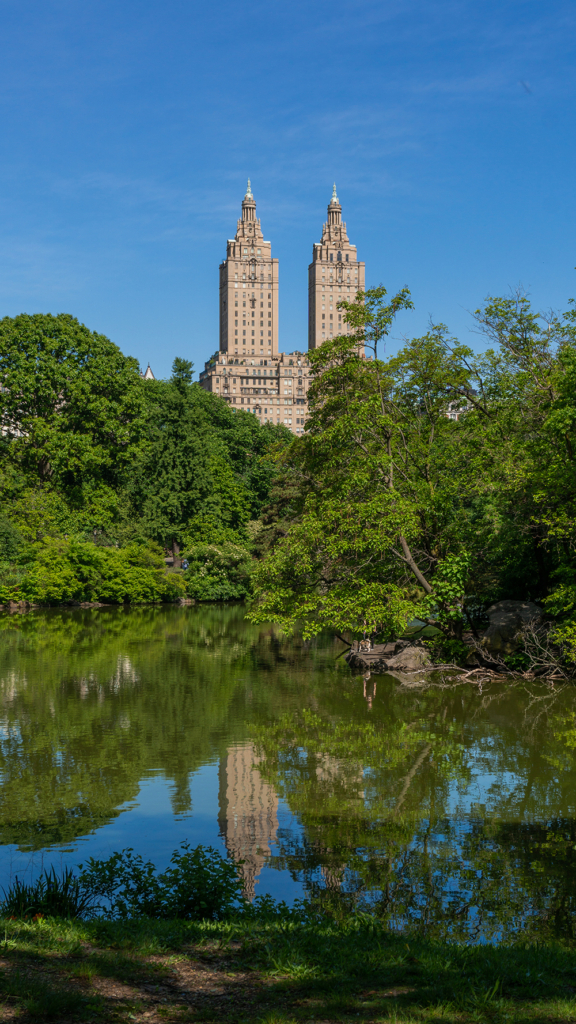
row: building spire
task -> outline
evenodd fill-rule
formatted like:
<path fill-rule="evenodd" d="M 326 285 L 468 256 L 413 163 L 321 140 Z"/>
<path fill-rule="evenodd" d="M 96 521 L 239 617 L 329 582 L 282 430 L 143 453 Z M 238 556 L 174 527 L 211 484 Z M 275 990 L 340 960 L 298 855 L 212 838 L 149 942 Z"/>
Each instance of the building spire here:
<path fill-rule="evenodd" d="M 332 195 L 331 204 L 339 204 L 339 202 L 336 190 L 336 185 L 334 181 L 333 187 L 333 191 Z"/>
<path fill-rule="evenodd" d="M 245 199 L 253 199 L 253 195 L 251 189 L 251 183 L 250 178 L 248 178 L 247 185 L 247 190 L 246 192 Z"/>

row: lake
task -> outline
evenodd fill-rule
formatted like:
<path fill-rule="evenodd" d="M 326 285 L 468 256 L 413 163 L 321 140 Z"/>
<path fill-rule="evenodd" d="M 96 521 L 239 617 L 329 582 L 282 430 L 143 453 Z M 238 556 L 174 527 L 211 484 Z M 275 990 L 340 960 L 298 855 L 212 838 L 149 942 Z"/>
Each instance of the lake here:
<path fill-rule="evenodd" d="M 268 894 L 290 902 L 307 894 L 353 907 L 375 908 L 395 929 L 420 928 L 429 934 L 481 942 L 571 934 L 576 906 L 576 688 L 510 679 L 483 685 L 438 679 L 422 687 L 406 687 L 390 676 L 354 677 L 341 656 L 343 643 L 327 636 L 310 643 L 283 637 L 274 626 L 250 626 L 241 605 L 34 611 L 0 618 L 1 763 L 0 768 L 0 866 L 2 886 L 16 875 L 30 877 L 48 865 L 74 864 L 130 846 L 162 868 L 180 842 L 203 843 L 244 862 L 241 869 L 248 896 Z"/>

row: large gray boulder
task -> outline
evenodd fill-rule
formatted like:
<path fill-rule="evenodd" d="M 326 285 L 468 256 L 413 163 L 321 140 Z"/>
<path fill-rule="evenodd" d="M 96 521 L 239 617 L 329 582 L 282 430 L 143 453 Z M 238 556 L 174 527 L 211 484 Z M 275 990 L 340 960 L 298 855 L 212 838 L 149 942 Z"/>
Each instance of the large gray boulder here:
<path fill-rule="evenodd" d="M 387 668 L 393 672 L 416 672 L 431 667 L 432 663 L 429 654 L 424 648 L 418 647 L 406 647 L 393 657 L 387 659 Z"/>
<path fill-rule="evenodd" d="M 530 601 L 525 602 L 509 600 L 503 600 L 490 607 L 487 611 L 489 619 L 489 626 L 483 635 L 481 643 L 488 653 L 495 655 L 503 656 L 513 653 L 517 646 L 516 638 L 523 626 L 532 623 L 537 626 L 542 620 L 542 611 L 537 605 Z"/>

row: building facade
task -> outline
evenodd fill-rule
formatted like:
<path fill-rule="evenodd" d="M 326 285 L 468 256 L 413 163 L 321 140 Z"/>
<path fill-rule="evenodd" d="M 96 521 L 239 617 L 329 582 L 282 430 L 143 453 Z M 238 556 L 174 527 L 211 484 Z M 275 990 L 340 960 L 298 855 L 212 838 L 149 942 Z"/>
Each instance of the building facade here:
<path fill-rule="evenodd" d="M 278 351 L 278 260 L 271 257 L 271 243 L 264 240 L 260 222 L 256 217 L 256 205 L 248 179 L 247 191 L 242 203 L 242 214 L 237 223 L 237 231 L 234 239 L 228 239 L 226 259 L 220 264 L 220 352 L 238 356 L 275 356 Z"/>
<path fill-rule="evenodd" d="M 327 220 L 323 226 L 321 242 L 313 244 L 313 259 L 309 267 L 308 281 L 309 301 L 308 348 L 315 349 L 327 339 L 350 332 L 343 320 L 343 312 L 336 307 L 339 301 L 354 301 L 356 291 L 365 289 L 365 263 L 357 260 L 357 248 L 349 242 L 346 229 L 346 223 L 342 221 L 342 209 L 334 184 L 332 197 L 327 210 Z"/>
<path fill-rule="evenodd" d="M 308 360 L 303 352 L 281 353 L 274 357 L 258 358 L 241 358 L 217 351 L 205 364 L 204 370 L 200 372 L 199 381 L 203 388 L 219 395 L 233 407 L 256 415 L 261 423 L 283 424 L 298 435 L 302 433 L 308 413 L 307 393 L 310 381 Z"/>
<path fill-rule="evenodd" d="M 233 407 L 256 415 L 261 423 L 285 424 L 296 435 L 303 433 L 308 413 L 308 391 L 310 383 L 310 366 L 305 353 L 298 350 L 286 353 L 278 352 L 278 300 L 279 262 L 271 254 L 271 244 L 263 239 L 260 220 L 256 218 L 256 205 L 249 181 L 235 238 L 228 241 L 226 259 L 220 264 L 220 348 L 205 364 L 198 380 L 204 389 L 219 395 Z M 313 247 L 313 260 L 309 268 L 309 326 L 308 349 L 315 348 L 327 339 L 348 331 L 335 304 L 344 299 L 354 300 L 358 288 L 364 290 L 364 263 L 358 261 L 356 247 L 350 244 L 341 216 L 342 210 L 334 187 L 332 198 L 328 206 L 328 219 L 323 228 L 322 241 Z"/>

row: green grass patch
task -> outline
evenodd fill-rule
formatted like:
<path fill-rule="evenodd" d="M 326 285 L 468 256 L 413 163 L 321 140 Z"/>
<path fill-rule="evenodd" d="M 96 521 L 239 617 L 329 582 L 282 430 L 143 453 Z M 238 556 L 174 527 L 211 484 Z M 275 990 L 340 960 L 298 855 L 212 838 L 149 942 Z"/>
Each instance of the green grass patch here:
<path fill-rule="evenodd" d="M 576 948 L 558 941 L 533 945 L 469 946 L 389 933 L 379 922 L 364 917 L 339 923 L 328 919 L 307 920 L 268 915 L 266 919 L 232 919 L 225 921 L 160 921 L 144 920 L 73 922 L 51 919 L 29 922 L 6 920 L 0 921 L 0 995 L 26 1019 L 121 1021 L 147 1017 L 178 1021 L 231 1021 L 249 1024 L 294 1024 L 305 1021 L 417 1022 L 506 1022 L 522 1024 L 576 1021 Z"/>

